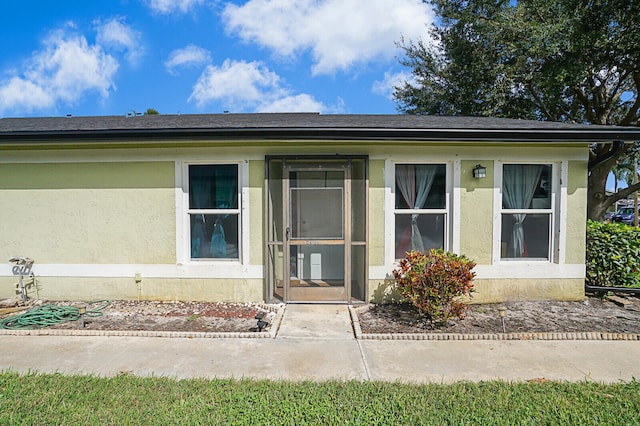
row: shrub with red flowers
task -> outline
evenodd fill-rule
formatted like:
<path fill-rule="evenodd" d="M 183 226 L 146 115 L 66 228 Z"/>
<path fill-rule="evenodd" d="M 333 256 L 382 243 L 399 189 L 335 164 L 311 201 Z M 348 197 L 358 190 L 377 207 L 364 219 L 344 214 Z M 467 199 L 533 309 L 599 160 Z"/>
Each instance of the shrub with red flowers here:
<path fill-rule="evenodd" d="M 464 318 L 467 305 L 462 299 L 463 296 L 469 296 L 473 290 L 473 279 L 476 273 L 472 271 L 476 264 L 463 255 L 459 256 L 453 253 L 433 249 L 426 253 L 415 251 L 407 252 L 404 259 L 400 260 L 398 269 L 392 271 L 399 291 L 416 309 L 429 318 L 432 323 L 441 324 L 454 317 Z"/>

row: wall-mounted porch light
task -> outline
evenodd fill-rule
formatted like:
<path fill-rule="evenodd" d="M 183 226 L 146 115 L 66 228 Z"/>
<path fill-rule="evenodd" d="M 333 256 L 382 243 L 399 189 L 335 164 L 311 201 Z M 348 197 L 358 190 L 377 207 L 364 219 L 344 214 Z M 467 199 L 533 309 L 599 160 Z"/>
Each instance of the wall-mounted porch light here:
<path fill-rule="evenodd" d="M 477 179 L 485 178 L 486 176 L 486 167 L 483 166 L 479 164 L 473 168 L 472 173 L 473 177 Z"/>

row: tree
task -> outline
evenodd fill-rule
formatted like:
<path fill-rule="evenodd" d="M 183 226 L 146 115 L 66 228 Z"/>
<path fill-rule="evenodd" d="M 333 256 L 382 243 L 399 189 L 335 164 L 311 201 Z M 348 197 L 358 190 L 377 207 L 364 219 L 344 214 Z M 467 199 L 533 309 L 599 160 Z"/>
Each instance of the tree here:
<path fill-rule="evenodd" d="M 562 0 L 555 2 L 544 0 L 431 0 L 440 21 L 431 28 L 432 40 L 402 41 L 398 44 L 406 53 L 400 63 L 412 69 L 414 79 L 395 88 L 394 95 L 400 111 L 411 114 L 428 114 L 486 116 L 628 126 L 638 126 L 640 103 L 640 24 L 640 2 L 625 0 Z M 596 144 L 591 147 L 589 166 L 588 199 L 588 215 L 590 219 L 600 220 L 609 205 L 640 189 L 640 184 L 630 186 L 611 195 L 605 193 L 606 181 L 612 167 L 632 146 L 619 144 Z"/>
<path fill-rule="evenodd" d="M 144 115 L 158 115 L 159 113 L 156 109 L 152 108 L 148 108 L 145 112 Z"/>
<path fill-rule="evenodd" d="M 634 169 L 639 145 L 636 145 L 633 149 L 629 149 L 626 153 L 619 158 L 616 164 L 612 167 L 611 172 L 615 178 L 614 187 L 614 192 L 618 192 L 618 185 L 619 181 L 624 181 L 628 187 L 633 184 L 634 174 Z"/>

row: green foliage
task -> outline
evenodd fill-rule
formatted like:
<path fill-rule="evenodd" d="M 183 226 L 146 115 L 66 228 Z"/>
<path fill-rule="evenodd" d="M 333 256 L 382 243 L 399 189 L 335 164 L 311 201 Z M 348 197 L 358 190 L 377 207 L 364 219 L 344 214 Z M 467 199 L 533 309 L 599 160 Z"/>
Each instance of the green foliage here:
<path fill-rule="evenodd" d="M 640 62 L 640 2 L 625 0 L 562 0 L 555 2 L 543 0 L 509 1 L 465 0 L 430 0 L 438 16 L 428 39 L 398 43 L 405 53 L 400 62 L 411 69 L 414 78 L 395 88 L 394 95 L 400 111 L 413 114 L 482 116 L 613 125 L 638 125 L 640 114 L 640 70 L 637 66 Z M 595 144 L 591 146 L 588 218 L 600 220 L 607 207 L 639 187 L 613 195 L 606 195 L 606 180 L 617 158 L 625 153 L 626 149 L 616 151 L 611 161 L 600 162 L 610 154 L 610 144 Z"/>
<path fill-rule="evenodd" d="M 433 249 L 426 253 L 415 251 L 407 252 L 405 258 L 400 260 L 398 269 L 394 270 L 393 274 L 399 291 L 411 304 L 435 323 L 442 323 L 453 317 L 463 318 L 468 305 L 461 300 L 462 296 L 469 296 L 473 289 L 472 281 L 475 275 L 471 270 L 476 264 L 464 256 L 459 256 L 453 253 Z"/>
<path fill-rule="evenodd" d="M 156 109 L 152 108 L 148 108 L 145 112 L 144 115 L 159 115 L 159 113 Z"/>
<path fill-rule="evenodd" d="M 477 0 L 431 0 L 439 19 L 430 34 L 437 43 L 422 40 L 401 44 L 406 56 L 401 62 L 412 69 L 416 84 L 408 83 L 397 88 L 394 94 L 401 111 L 420 114 L 475 115 L 560 121 L 631 125 L 637 123 L 640 105 L 636 103 L 640 81 L 637 65 L 640 61 L 640 32 L 637 23 L 640 18 L 640 3 L 626 0 L 563 0 L 551 3 L 546 0 L 532 0 L 513 2 Z"/>
<path fill-rule="evenodd" d="M 414 384 L 356 381 L 294 382 L 255 380 L 194 379 L 178 380 L 165 377 L 138 377 L 127 375 L 108 377 L 0 373 L 0 424 L 5 425 L 162 425 L 173 424 L 196 425 L 406 425 L 423 424 L 444 425 L 485 424 L 496 425 L 535 424 L 624 425 L 637 424 L 640 410 L 640 382 L 605 384 L 591 381 L 579 383 L 560 382 L 526 383 L 493 382 L 442 384 Z"/>
<path fill-rule="evenodd" d="M 587 284 L 594 286 L 629 287 L 640 288 L 640 239 L 640 229 L 620 223 L 602 223 L 594 221 L 588 221 L 587 226 L 586 266 Z"/>

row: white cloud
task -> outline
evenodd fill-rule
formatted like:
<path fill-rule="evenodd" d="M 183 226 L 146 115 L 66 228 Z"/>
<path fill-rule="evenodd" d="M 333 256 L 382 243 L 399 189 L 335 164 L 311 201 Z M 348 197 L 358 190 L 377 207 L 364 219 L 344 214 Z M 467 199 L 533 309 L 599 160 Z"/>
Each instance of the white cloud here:
<path fill-rule="evenodd" d="M 196 6 L 202 4 L 205 0 L 148 0 L 147 3 L 150 8 L 154 11 L 161 14 L 170 14 L 176 12 L 182 13 L 186 13 Z"/>
<path fill-rule="evenodd" d="M 258 103 L 264 98 L 266 94 L 280 91 L 280 79 L 278 75 L 267 68 L 264 64 L 257 62 L 233 61 L 228 59 L 219 67 L 211 65 L 206 67 L 196 84 L 189 100 L 195 100 L 198 107 L 215 100 L 222 100 L 233 104 L 240 103 Z"/>
<path fill-rule="evenodd" d="M 402 37 L 416 39 L 427 35 L 427 25 L 433 22 L 433 11 L 420 0 L 250 0 L 242 5 L 226 3 L 222 15 L 226 22 L 227 32 L 236 34 L 246 42 L 254 42 L 273 51 L 279 55 L 290 56 L 303 51 L 311 51 L 314 62 L 312 69 L 313 74 L 330 74 L 340 70 L 346 70 L 359 63 L 364 63 L 374 60 L 392 60 L 397 52 L 396 42 Z"/>
<path fill-rule="evenodd" d="M 0 114 L 7 111 L 26 112 L 54 107 L 58 102 L 74 103 L 87 92 L 97 92 L 103 97 L 108 97 L 110 90 L 115 90 L 113 79 L 119 65 L 116 59 L 109 55 L 99 45 L 89 45 L 84 36 L 69 36 L 58 30 L 45 40 L 43 49 L 35 52 L 25 65 L 23 73 L 0 81 Z"/>
<path fill-rule="evenodd" d="M 136 64 L 144 52 L 141 41 L 141 33 L 133 29 L 125 23 L 123 18 L 114 18 L 104 22 L 98 21 L 94 22 L 97 32 L 96 42 L 100 45 L 120 51 L 126 51 L 125 57 L 131 63 Z"/>
<path fill-rule="evenodd" d="M 326 109 L 324 105 L 316 100 L 310 94 L 298 94 L 300 95 L 287 96 L 280 98 L 261 104 L 256 108 L 256 112 L 322 112 Z"/>
<path fill-rule="evenodd" d="M 54 96 L 43 88 L 31 81 L 18 77 L 14 77 L 6 81 L 0 82 L 0 113 L 9 110 L 31 111 L 43 108 L 49 108 L 53 106 L 55 101 Z"/>
<path fill-rule="evenodd" d="M 193 45 L 189 45 L 182 49 L 177 49 L 171 52 L 168 59 L 165 62 L 165 66 L 168 72 L 173 74 L 176 67 L 189 67 L 200 66 L 211 62 L 211 56 L 208 50 Z"/>
<path fill-rule="evenodd" d="M 225 110 L 230 110 L 236 112 L 254 111 L 267 112 L 322 111 L 326 109 L 323 105 L 308 94 L 301 94 L 295 95 L 283 86 L 283 82 L 277 74 L 269 69 L 261 62 L 236 61 L 228 59 L 220 66 L 210 65 L 206 67 L 194 87 L 188 101 L 195 101 L 199 108 L 214 102 L 222 103 Z"/>
<path fill-rule="evenodd" d="M 395 87 L 402 85 L 407 81 L 415 85 L 415 78 L 412 73 L 404 71 L 395 73 L 385 72 L 383 80 L 375 81 L 372 86 L 372 92 L 379 95 L 392 99 L 392 95 Z"/>

